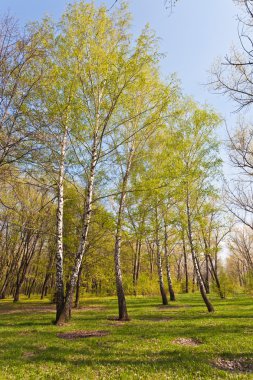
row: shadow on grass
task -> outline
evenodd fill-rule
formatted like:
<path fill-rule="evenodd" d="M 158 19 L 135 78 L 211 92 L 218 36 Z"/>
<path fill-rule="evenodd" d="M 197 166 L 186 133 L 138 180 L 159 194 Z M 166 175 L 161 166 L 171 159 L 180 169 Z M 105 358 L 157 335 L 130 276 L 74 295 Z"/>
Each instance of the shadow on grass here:
<path fill-rule="evenodd" d="M 223 372 L 212 366 L 212 361 L 218 357 L 233 358 L 252 357 L 251 346 L 253 305 L 252 298 L 220 301 L 216 299 L 214 304 L 217 312 L 213 314 L 207 313 L 201 299 L 196 296 L 191 300 L 190 296 L 180 297 L 176 304 L 172 304 L 160 310 L 159 298 L 128 298 L 128 305 L 131 321 L 123 324 L 119 330 L 113 325 L 108 325 L 107 315 L 117 315 L 117 299 L 94 300 L 93 305 L 104 305 L 102 310 L 90 307 L 92 300 L 88 300 L 80 305 L 85 308 L 73 313 L 71 324 L 60 327 L 52 326 L 52 313 L 36 313 L 36 308 L 47 308 L 50 304 L 45 302 L 42 307 L 39 302 L 24 302 L 19 305 L 13 305 L 10 301 L 0 305 L 0 314 L 6 307 L 13 311 L 20 307 L 24 310 L 20 313 L 1 314 L 0 327 L 0 367 L 4 367 L 7 363 L 18 370 L 34 366 L 42 369 L 49 365 L 56 369 L 59 364 L 71 369 L 71 373 L 82 369 L 105 368 L 109 380 L 111 372 L 124 368 L 126 372 L 135 368 L 139 371 L 143 371 L 143 379 L 160 370 L 165 373 L 169 371 L 175 372 L 179 379 L 182 374 L 192 380 L 196 371 L 204 378 L 208 372 L 208 379 L 219 377 Z M 59 332 L 70 332 L 78 330 L 102 330 L 107 329 L 110 333 L 108 337 L 94 338 L 83 338 L 72 341 L 64 341 L 56 336 Z M 192 338 L 199 339 L 204 343 L 199 347 L 193 347 L 179 346 L 172 343 L 175 338 Z M 28 304 L 32 312 L 26 313 L 25 308 Z"/>

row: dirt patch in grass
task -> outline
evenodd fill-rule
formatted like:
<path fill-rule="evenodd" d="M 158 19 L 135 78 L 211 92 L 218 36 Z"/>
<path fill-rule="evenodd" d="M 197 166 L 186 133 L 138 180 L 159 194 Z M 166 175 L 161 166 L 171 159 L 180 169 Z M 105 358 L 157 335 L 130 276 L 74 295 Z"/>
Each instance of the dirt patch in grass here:
<path fill-rule="evenodd" d="M 163 311 L 171 309 L 180 309 L 185 307 L 187 306 L 173 305 L 159 305 L 161 306 L 157 306 L 157 309 L 161 311 Z"/>
<path fill-rule="evenodd" d="M 196 347 L 202 344 L 203 343 L 199 340 L 195 338 L 178 338 L 174 340 L 173 339 L 172 343 L 181 345 L 186 346 Z"/>
<path fill-rule="evenodd" d="M 31 307 L 21 307 L 16 309 L 10 308 L 6 308 L 0 311 L 0 312 L 2 315 L 7 314 L 28 313 L 47 313 L 51 312 L 50 313 L 55 311 L 55 307 L 53 304 L 52 306 L 48 306 L 44 307 L 43 306 Z"/>
<path fill-rule="evenodd" d="M 33 352 L 27 352 L 23 353 L 23 358 L 30 359 L 28 358 L 33 358 L 36 354 Z"/>
<path fill-rule="evenodd" d="M 213 366 L 219 369 L 227 371 L 236 372 L 242 372 L 253 373 L 253 359 L 247 358 L 226 359 L 222 358 L 218 358 L 213 362 Z"/>
<path fill-rule="evenodd" d="M 0 308 L 0 314 L 4 315 L 5 314 L 11 314 L 30 313 L 50 313 L 55 312 L 57 306 L 53 305 L 47 305 L 43 306 L 41 305 L 29 307 L 25 307 L 21 304 L 20 307 L 14 308 L 10 307 L 4 308 L 1 310 Z M 74 308 L 72 309 L 75 314 L 75 312 L 88 311 L 104 311 L 107 309 L 106 308 L 98 306 L 83 306 L 79 308 Z"/>
<path fill-rule="evenodd" d="M 110 333 L 107 331 L 86 331 L 80 330 L 82 331 L 76 331 L 64 333 L 58 333 L 57 335 L 59 338 L 72 340 L 75 339 L 93 337 L 102 337 L 107 335 Z"/>

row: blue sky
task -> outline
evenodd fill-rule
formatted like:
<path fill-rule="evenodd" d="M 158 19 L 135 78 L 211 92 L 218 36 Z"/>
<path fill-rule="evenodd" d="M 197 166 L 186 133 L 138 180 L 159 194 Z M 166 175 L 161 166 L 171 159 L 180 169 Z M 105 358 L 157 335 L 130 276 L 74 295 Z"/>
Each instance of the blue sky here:
<path fill-rule="evenodd" d="M 200 103 L 208 103 L 227 119 L 229 129 L 233 128 L 236 117 L 230 113 L 235 110 L 235 105 L 227 101 L 224 97 L 212 94 L 204 84 L 208 82 L 208 71 L 216 58 L 225 56 L 233 42 L 237 43 L 237 21 L 236 16 L 238 11 L 232 0 L 179 0 L 171 15 L 164 7 L 164 0 L 127 0 L 133 15 L 133 33 L 137 34 L 148 21 L 161 39 L 161 51 L 167 54 L 160 67 L 165 76 L 175 71 L 181 81 L 184 93 L 191 95 Z M 22 23 L 39 18 L 46 14 L 56 17 L 60 16 L 69 1 L 61 0 L 0 0 L 0 10 L 1 14 L 9 11 L 17 17 Z M 95 0 L 96 4 L 104 3 L 109 7 L 113 4 L 113 0 Z M 224 126 L 219 131 L 220 138 L 224 140 L 226 135 Z"/>

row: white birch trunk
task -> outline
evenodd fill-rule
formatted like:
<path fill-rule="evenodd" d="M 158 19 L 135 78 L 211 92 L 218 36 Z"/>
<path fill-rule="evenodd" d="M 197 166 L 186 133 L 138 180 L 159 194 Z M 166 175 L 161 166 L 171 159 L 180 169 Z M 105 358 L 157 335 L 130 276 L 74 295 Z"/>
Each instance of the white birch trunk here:
<path fill-rule="evenodd" d="M 58 325 L 69 320 L 71 316 L 72 300 L 79 272 L 82 262 L 87 242 L 87 238 L 88 234 L 91 217 L 92 209 L 92 203 L 94 190 L 95 168 L 97 163 L 98 155 L 97 149 L 98 143 L 98 137 L 97 132 L 94 135 L 91 161 L 88 182 L 84 214 L 83 215 L 83 224 L 81 236 L 77 253 L 75 259 L 74 267 L 73 267 L 70 280 L 69 287 L 67 291 L 63 310 L 57 321 Z"/>
<path fill-rule="evenodd" d="M 63 308 L 64 304 L 64 284 L 63 273 L 64 275 L 63 268 L 63 218 L 64 196 L 64 183 L 65 165 L 65 161 L 67 142 L 67 124 L 64 130 L 64 134 L 61 146 L 61 151 L 60 166 L 58 182 L 58 193 L 57 216 L 57 240 L 56 263 L 56 321 L 57 321 Z"/>

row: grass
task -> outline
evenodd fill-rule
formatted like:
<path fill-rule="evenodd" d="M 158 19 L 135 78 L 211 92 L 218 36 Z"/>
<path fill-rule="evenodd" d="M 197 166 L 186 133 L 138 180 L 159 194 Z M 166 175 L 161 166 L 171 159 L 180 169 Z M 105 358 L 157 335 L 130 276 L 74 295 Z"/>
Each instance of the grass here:
<path fill-rule="evenodd" d="M 126 323 L 115 322 L 106 318 L 117 315 L 117 298 L 85 298 L 81 305 L 88 307 L 73 312 L 73 318 L 70 324 L 60 327 L 53 325 L 54 312 L 50 310 L 49 300 L 41 301 L 35 298 L 31 300 L 22 299 L 17 305 L 8 300 L 0 300 L 0 379 L 60 379 L 64 380 L 87 379 L 145 379 L 159 380 L 166 379 L 253 379 L 253 373 L 236 373 L 220 370 L 211 364 L 216 358 L 253 358 L 253 297 L 245 296 L 223 300 L 213 297 L 216 312 L 211 315 L 207 313 L 199 295 L 178 295 L 178 301 L 161 309 L 160 298 L 128 297 L 128 308 L 131 321 Z M 77 330 L 104 330 L 109 332 L 108 336 L 68 340 L 57 337 L 57 333 L 70 332 Z M 198 346 L 182 346 L 172 342 L 178 338 L 195 338 L 203 343 Z"/>

